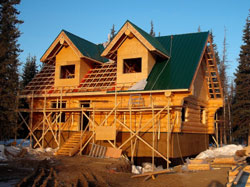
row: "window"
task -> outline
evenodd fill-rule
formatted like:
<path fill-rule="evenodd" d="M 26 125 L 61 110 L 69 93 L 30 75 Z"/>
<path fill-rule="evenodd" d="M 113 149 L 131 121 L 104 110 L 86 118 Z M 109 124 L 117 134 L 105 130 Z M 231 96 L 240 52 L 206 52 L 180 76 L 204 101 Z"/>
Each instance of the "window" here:
<path fill-rule="evenodd" d="M 123 73 L 138 73 L 142 71 L 141 64 L 141 58 L 135 58 L 131 59 L 124 59 L 123 64 Z"/>
<path fill-rule="evenodd" d="M 187 115 L 188 109 L 185 107 L 183 107 L 181 111 L 181 116 L 182 122 L 186 122 L 187 120 Z"/>
<path fill-rule="evenodd" d="M 58 112 L 54 112 L 51 114 L 51 118 L 52 124 L 57 117 L 57 123 L 59 123 L 60 121 L 60 117 L 58 117 L 59 113 L 60 112 L 56 113 Z M 58 109 L 60 108 L 60 102 L 52 101 L 51 104 L 51 108 L 55 108 Z M 61 115 L 61 122 L 63 123 L 67 122 L 66 121 L 66 117 L 65 112 L 62 112 Z M 64 100 L 61 104 L 62 104 L 61 108 L 66 108 L 66 103 Z"/>
<path fill-rule="evenodd" d="M 187 113 L 188 115 L 187 101 L 184 101 L 184 102 L 181 112 L 181 116 L 182 122 L 186 122 L 187 120 L 187 116 L 188 118 Z"/>
<path fill-rule="evenodd" d="M 60 78 L 63 79 L 71 79 L 75 78 L 75 65 L 68 65 L 64 66 L 61 66 L 60 74 Z"/>
<path fill-rule="evenodd" d="M 206 123 L 206 112 L 204 107 L 200 107 L 200 121 L 203 125 L 204 124 Z"/>

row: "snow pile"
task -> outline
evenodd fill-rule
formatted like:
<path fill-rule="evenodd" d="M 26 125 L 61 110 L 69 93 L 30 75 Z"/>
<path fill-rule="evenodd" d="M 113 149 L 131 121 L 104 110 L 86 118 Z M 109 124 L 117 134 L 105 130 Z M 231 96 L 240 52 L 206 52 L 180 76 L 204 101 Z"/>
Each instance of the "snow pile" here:
<path fill-rule="evenodd" d="M 197 157 L 196 155 L 196 159 L 204 159 L 208 158 L 225 157 L 234 156 L 236 151 L 239 150 L 243 149 L 243 146 L 242 145 L 238 145 L 230 144 L 231 145 L 226 145 L 222 147 L 216 148 L 210 148 L 207 150 L 203 152 L 201 152 Z"/>
<path fill-rule="evenodd" d="M 143 166 L 138 166 L 132 165 L 132 173 L 135 174 L 142 174 L 148 172 L 152 172 L 153 170 L 154 167 L 154 171 L 159 171 L 163 170 L 163 167 L 161 165 L 157 167 L 154 165 L 151 164 L 153 163 L 146 162 L 141 165 Z"/>
<path fill-rule="evenodd" d="M 20 145 L 20 143 L 22 147 L 28 147 L 30 144 L 30 140 L 18 139 L 14 140 L 16 139 L 8 139 L 10 140 L 0 141 L 1 146 L 2 145 L 6 145 L 4 146 L 11 145 L 11 143 L 16 142 L 16 145 Z"/>
<path fill-rule="evenodd" d="M 142 79 L 142 80 L 138 82 L 130 88 L 127 90 L 144 90 L 145 87 L 147 83 L 146 79 Z"/>
<path fill-rule="evenodd" d="M 132 173 L 135 174 L 141 174 L 142 172 L 142 168 L 143 167 L 139 166 L 132 165 Z"/>
<path fill-rule="evenodd" d="M 29 154 L 36 155 L 42 155 L 44 154 L 49 155 L 53 155 L 57 150 L 58 149 L 53 149 L 49 147 L 47 148 L 42 149 L 44 148 L 35 148 L 37 149 L 30 148 L 26 148 Z"/>
<path fill-rule="evenodd" d="M 4 152 L 4 148 L 5 146 L 4 145 L 0 145 L 0 161 L 4 161 L 7 160 L 6 156 Z"/>
<path fill-rule="evenodd" d="M 22 148 L 21 147 L 9 146 L 5 146 L 5 150 L 12 155 L 16 155 L 15 156 L 19 154 L 21 152 Z"/>

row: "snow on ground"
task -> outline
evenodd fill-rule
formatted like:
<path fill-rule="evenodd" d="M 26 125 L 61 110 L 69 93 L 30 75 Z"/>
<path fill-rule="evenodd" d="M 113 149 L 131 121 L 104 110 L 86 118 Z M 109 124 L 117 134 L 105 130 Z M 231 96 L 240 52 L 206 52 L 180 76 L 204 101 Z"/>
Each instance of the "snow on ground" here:
<path fill-rule="evenodd" d="M 227 145 L 226 145 L 222 147 L 216 148 L 211 147 L 207 150 L 203 152 L 201 152 L 197 157 L 196 155 L 196 159 L 203 159 L 210 158 L 223 157 L 227 157 L 234 156 L 236 151 L 239 150 L 243 149 L 244 147 L 242 145 L 238 145 L 231 144 Z"/>
<path fill-rule="evenodd" d="M 23 147 L 28 147 L 30 145 L 30 141 L 28 140 L 21 139 L 17 139 L 16 141 L 16 145 L 22 144 L 20 145 Z M 15 139 L 9 139 L 11 140 L 1 141 L 0 140 L 0 145 L 9 145 L 14 142 L 15 142 Z"/>
<path fill-rule="evenodd" d="M 57 150 L 58 149 L 53 149 L 49 147 L 44 149 L 42 148 L 38 148 L 34 149 L 29 147 L 30 143 L 28 140 L 24 141 L 21 139 L 16 140 L 17 146 L 9 146 L 13 141 L 14 143 L 14 139 L 10 139 L 12 140 L 4 141 L 0 141 L 0 161 L 6 161 L 18 158 L 22 155 L 21 157 L 26 156 L 24 157 L 29 157 L 32 159 L 40 159 L 38 160 L 45 159 L 50 159 L 50 158 Z M 18 145 L 22 142 L 23 142 L 22 146 Z M 23 150 L 26 153 L 22 154 Z"/>
<path fill-rule="evenodd" d="M 0 161 L 4 161 L 7 160 L 7 159 L 4 153 L 4 145 L 0 145 Z"/>

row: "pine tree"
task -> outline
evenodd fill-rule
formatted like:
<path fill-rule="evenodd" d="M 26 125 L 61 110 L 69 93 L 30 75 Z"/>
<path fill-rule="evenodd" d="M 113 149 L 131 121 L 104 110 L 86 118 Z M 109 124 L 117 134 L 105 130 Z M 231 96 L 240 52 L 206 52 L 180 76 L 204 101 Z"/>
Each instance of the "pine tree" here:
<path fill-rule="evenodd" d="M 219 74 L 221 82 L 222 90 L 224 96 L 223 113 L 223 126 L 224 144 L 228 143 L 227 142 L 227 130 L 229 126 L 228 123 L 228 113 L 229 111 L 227 110 L 228 106 L 228 82 L 226 73 L 227 63 L 227 52 L 226 33 L 226 29 L 224 29 L 224 36 L 223 45 L 222 60 L 220 61 L 219 68 Z"/>
<path fill-rule="evenodd" d="M 236 71 L 235 76 L 236 76 L 235 81 L 235 99 L 233 105 L 233 120 L 236 131 L 237 132 L 234 132 L 235 137 L 240 137 L 244 139 L 245 141 L 247 138 L 247 134 L 249 133 L 250 121 L 250 67 L 250 12 L 249 10 L 249 14 L 246 20 L 246 24 L 244 29 L 243 32 L 243 44 L 240 51 L 239 58 L 239 64 Z"/>
<path fill-rule="evenodd" d="M 152 20 L 151 22 L 151 26 L 150 35 L 154 37 L 155 37 L 154 27 L 153 22 Z"/>
<path fill-rule="evenodd" d="M 17 105 L 17 100 L 16 98 L 18 90 L 18 67 L 19 63 L 18 56 L 21 51 L 17 42 L 20 35 L 20 31 L 18 29 L 18 25 L 23 22 L 17 18 L 19 11 L 15 8 L 20 2 L 20 0 L 0 0 L 0 86 L 1 84 L 0 93 L 0 139 L 6 139 L 10 138 L 13 134 L 14 128 L 16 124 L 17 116 L 15 112 Z"/>
<path fill-rule="evenodd" d="M 199 32 L 201 32 L 201 29 L 199 24 L 198 31 Z"/>
<path fill-rule="evenodd" d="M 216 62 L 218 67 L 220 64 L 220 60 L 218 51 L 217 46 L 214 42 L 214 38 L 212 30 L 210 31 L 211 35 L 211 39 L 214 51 Z"/>
<path fill-rule="evenodd" d="M 111 29 L 110 36 L 110 41 L 112 41 L 116 34 L 115 27 L 114 23 Z"/>
<path fill-rule="evenodd" d="M 38 71 L 38 66 L 36 64 L 36 56 L 31 56 L 30 53 L 26 59 L 26 62 L 23 68 L 22 81 L 21 89 L 22 88 L 26 88 L 25 87 L 33 78 L 37 73 Z"/>

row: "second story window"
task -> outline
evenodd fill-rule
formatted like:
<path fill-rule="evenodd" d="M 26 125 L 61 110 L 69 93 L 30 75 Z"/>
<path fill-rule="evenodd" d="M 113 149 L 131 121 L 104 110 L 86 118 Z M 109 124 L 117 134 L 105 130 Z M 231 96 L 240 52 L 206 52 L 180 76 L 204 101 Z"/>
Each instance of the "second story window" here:
<path fill-rule="evenodd" d="M 142 69 L 141 58 L 134 58 L 130 59 L 124 59 L 123 62 L 123 73 L 137 73 L 142 72 Z"/>
<path fill-rule="evenodd" d="M 61 66 L 60 71 L 60 79 L 71 79 L 75 78 L 75 65 L 64 65 L 66 66 Z"/>

